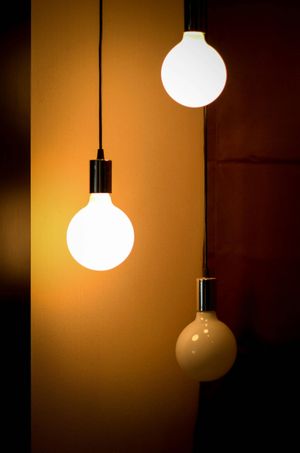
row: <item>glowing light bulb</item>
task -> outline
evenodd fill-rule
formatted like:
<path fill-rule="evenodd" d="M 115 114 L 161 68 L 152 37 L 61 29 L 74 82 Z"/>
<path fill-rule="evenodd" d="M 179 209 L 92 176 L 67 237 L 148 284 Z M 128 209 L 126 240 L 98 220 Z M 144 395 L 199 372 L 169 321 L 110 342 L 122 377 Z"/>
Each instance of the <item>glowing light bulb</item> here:
<path fill-rule="evenodd" d="M 99 271 L 109 270 L 119 265 L 127 258 L 131 251 L 134 243 L 134 230 L 131 222 L 125 213 L 113 204 L 109 193 L 91 193 L 88 204 L 78 212 L 73 217 L 68 227 L 67 234 L 67 242 L 70 253 L 77 262 L 86 268 Z"/>
<path fill-rule="evenodd" d="M 166 56 L 163 63 L 161 73 L 162 82 L 165 89 L 171 98 L 180 104 L 189 107 L 202 107 L 211 103 L 221 94 L 225 85 L 227 76 L 225 64 L 218 52 L 212 47 L 206 43 L 204 33 L 199 31 L 188 31 L 184 32 L 182 41 L 173 48 Z"/>
<path fill-rule="evenodd" d="M 195 320 L 185 327 L 178 337 L 176 345 L 176 357 L 179 364 L 189 377 L 198 381 L 209 381 L 217 379 L 226 374 L 232 366 L 235 360 L 237 352 L 237 347 L 235 337 L 229 328 L 217 318 L 215 311 L 210 310 L 212 304 L 210 292 L 215 279 L 199 279 L 200 289 L 199 287 L 200 299 L 199 305 L 202 311 L 197 312 Z"/>

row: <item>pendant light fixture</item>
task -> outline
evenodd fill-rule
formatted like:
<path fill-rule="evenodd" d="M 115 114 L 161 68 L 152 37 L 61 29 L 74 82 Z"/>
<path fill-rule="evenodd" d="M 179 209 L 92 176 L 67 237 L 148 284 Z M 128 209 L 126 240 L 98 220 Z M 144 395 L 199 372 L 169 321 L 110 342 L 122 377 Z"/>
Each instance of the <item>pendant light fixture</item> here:
<path fill-rule="evenodd" d="M 162 71 L 162 78 L 164 86 L 172 98 L 185 106 L 192 107 L 198 107 L 203 106 L 204 142 L 204 229 L 202 278 L 197 279 L 197 311 L 195 320 L 185 327 L 178 337 L 176 345 L 176 358 L 181 368 L 193 379 L 200 381 L 210 381 L 218 379 L 228 372 L 236 359 L 237 347 L 235 337 L 229 328 L 217 318 L 215 309 L 216 279 L 211 277 L 208 270 L 207 209 L 207 178 L 208 174 L 207 143 L 207 114 L 206 105 L 216 99 L 223 89 L 226 79 L 226 70 L 223 61 L 216 51 L 205 43 L 203 29 L 203 24 L 206 16 L 205 12 L 206 6 L 204 1 L 196 0 L 185 0 L 185 31 L 183 41 L 168 54 L 163 64 Z"/>
<path fill-rule="evenodd" d="M 194 108 L 206 106 L 212 102 L 220 95 L 224 88 L 227 76 L 225 64 L 222 58 L 217 51 L 206 42 L 205 37 L 205 32 L 206 4 L 204 0 L 184 0 L 184 29 L 183 38 L 167 55 L 164 60 L 161 71 L 161 76 L 163 85 L 166 91 L 173 100 L 185 106 Z"/>
<path fill-rule="evenodd" d="M 207 147 L 207 112 L 205 106 L 203 110 L 204 115 L 203 119 L 204 125 L 204 229 L 202 278 L 197 279 L 197 311 L 195 320 L 185 327 L 178 337 L 176 345 L 176 357 L 178 363 L 188 376 L 198 381 L 209 381 L 218 379 L 227 373 L 235 362 L 237 351 L 237 346 L 235 338 L 231 330 L 221 321 L 217 317 L 215 309 L 216 291 L 216 278 L 210 277 L 208 266 L 208 241 L 207 237 L 208 221 L 208 212 L 207 205 L 208 191 L 207 178 L 208 170 Z"/>
<path fill-rule="evenodd" d="M 134 242 L 134 230 L 131 221 L 124 212 L 113 204 L 111 199 L 112 185 L 112 160 L 105 160 L 102 142 L 102 61 L 103 11 L 102 0 L 100 0 L 99 8 L 100 28 L 99 51 L 99 147 L 97 155 L 97 159 L 90 161 L 90 194 L 88 204 L 77 212 L 71 220 L 68 227 L 67 234 L 67 245 L 72 256 L 78 263 L 87 268 L 92 270 L 101 271 L 112 269 L 122 263 L 129 255 L 132 249 Z"/>
<path fill-rule="evenodd" d="M 236 340 L 231 330 L 221 321 L 217 318 L 214 301 L 215 299 L 216 279 L 204 277 L 197 280 L 197 288 L 198 310 L 196 314 L 195 320 L 185 327 L 178 337 L 176 345 L 176 357 L 180 366 L 186 373 L 191 378 L 198 381 L 210 381 L 215 380 L 225 375 L 231 368 L 236 358 L 237 350 Z"/>

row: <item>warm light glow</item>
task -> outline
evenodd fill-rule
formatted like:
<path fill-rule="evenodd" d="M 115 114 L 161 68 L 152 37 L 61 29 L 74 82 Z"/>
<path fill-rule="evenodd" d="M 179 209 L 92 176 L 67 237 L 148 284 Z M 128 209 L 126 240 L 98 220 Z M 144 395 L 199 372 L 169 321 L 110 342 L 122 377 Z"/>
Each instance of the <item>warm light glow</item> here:
<path fill-rule="evenodd" d="M 99 271 L 109 270 L 119 265 L 127 258 L 131 251 L 134 243 L 134 231 L 131 222 L 124 212 L 118 208 L 112 203 L 109 193 L 95 193 L 90 195 L 89 203 L 77 213 L 75 215 L 70 222 L 67 233 L 67 242 L 70 253 L 77 262 L 86 268 Z"/>
<path fill-rule="evenodd" d="M 184 32 L 182 41 L 178 44 L 169 52 L 164 61 L 162 66 L 161 75 L 163 85 L 169 96 L 182 105 L 189 107 L 202 107 L 211 103 L 221 94 L 225 85 L 227 76 L 225 64 L 218 52 L 205 42 L 204 32 Z"/>
<path fill-rule="evenodd" d="M 222 322 L 218 320 L 214 311 L 209 311 L 205 312 L 197 312 L 195 320 L 186 327 L 184 329 L 179 336 L 176 345 L 176 358 L 181 368 L 192 378 L 198 381 L 209 381 L 217 379 L 226 374 L 232 366 L 236 358 L 237 348 L 235 337 L 229 328 Z"/>

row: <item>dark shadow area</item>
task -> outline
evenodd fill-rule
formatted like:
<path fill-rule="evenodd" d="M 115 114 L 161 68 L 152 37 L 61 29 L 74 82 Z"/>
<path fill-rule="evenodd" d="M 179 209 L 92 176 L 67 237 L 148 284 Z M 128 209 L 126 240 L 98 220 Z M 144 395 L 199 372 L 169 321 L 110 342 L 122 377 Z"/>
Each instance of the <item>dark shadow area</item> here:
<path fill-rule="evenodd" d="M 0 273 L 1 334 L 1 388 L 2 392 L 1 405 L 2 409 L 1 438 L 2 450 L 11 453 L 30 453 L 30 1 L 15 0 L 2 6 L 0 23 L 0 56 L 1 60 L 0 83 L 0 200 L 1 212 L 0 235 L 0 254 L 1 258 Z"/>
<path fill-rule="evenodd" d="M 233 452 L 244 451 L 277 451 L 278 447 L 282 451 L 292 451 L 300 446 L 297 427 L 298 421 L 296 416 L 298 404 L 297 397 L 299 378 L 297 359 L 300 349 L 294 342 L 272 346 L 255 342 L 253 338 L 247 338 L 248 346 L 243 347 L 233 368 L 224 378 L 214 382 L 200 384 L 199 414 L 196 426 L 195 447 L 194 452 L 225 450 Z"/>

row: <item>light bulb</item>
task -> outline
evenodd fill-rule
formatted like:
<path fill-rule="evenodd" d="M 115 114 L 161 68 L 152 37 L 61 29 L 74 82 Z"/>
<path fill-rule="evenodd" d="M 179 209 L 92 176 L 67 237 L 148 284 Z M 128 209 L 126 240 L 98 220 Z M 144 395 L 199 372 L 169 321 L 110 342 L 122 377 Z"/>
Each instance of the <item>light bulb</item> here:
<path fill-rule="evenodd" d="M 176 345 L 176 358 L 181 368 L 192 378 L 198 381 L 208 381 L 217 379 L 227 373 L 234 363 L 237 349 L 235 339 L 230 329 L 222 322 L 218 320 L 214 311 L 209 312 L 197 312 L 195 320 L 186 327 L 183 330 L 179 336 Z"/>
<path fill-rule="evenodd" d="M 75 215 L 70 222 L 67 232 L 67 242 L 70 253 L 77 262 L 86 268 L 99 271 L 109 270 L 119 265 L 127 258 L 131 251 L 134 243 L 134 230 L 131 222 L 125 213 L 113 204 L 109 193 L 91 193 L 88 204 L 78 212 Z"/>
<path fill-rule="evenodd" d="M 209 381 L 218 379 L 227 373 L 232 366 L 235 360 L 237 352 L 237 347 L 235 337 L 229 328 L 217 318 L 215 311 L 210 309 L 212 305 L 212 287 L 215 279 L 200 279 L 196 282 L 200 287 L 199 305 L 201 310 L 197 312 L 195 320 L 185 327 L 178 337 L 176 345 L 176 357 L 179 364 L 189 377 L 198 381 Z"/>
<path fill-rule="evenodd" d="M 163 85 L 169 96 L 177 102 L 187 107 L 202 107 L 211 103 L 221 94 L 225 85 L 227 76 L 225 64 L 218 52 L 212 47 L 206 43 L 204 33 L 199 31 L 188 31 L 184 32 L 182 41 L 169 51 L 165 58 L 162 66 L 161 75 Z"/>

